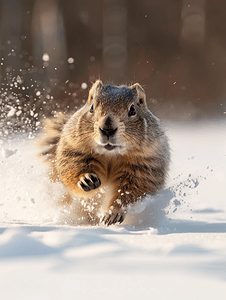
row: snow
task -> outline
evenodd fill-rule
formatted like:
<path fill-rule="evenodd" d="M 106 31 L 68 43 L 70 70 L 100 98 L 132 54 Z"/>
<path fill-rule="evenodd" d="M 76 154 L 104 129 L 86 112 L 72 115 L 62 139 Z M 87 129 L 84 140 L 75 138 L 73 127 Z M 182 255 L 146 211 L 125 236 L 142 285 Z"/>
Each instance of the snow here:
<path fill-rule="evenodd" d="M 16 111 L 17 110 L 13 107 L 12 106 L 9 112 L 8 111 L 7 117 L 11 117 L 15 115 Z"/>
<path fill-rule="evenodd" d="M 35 157 L 36 151 L 33 141 L 20 136 L 18 140 L 0 141 L 0 179 L 0 291 L 4 300 L 19 299 L 27 300 L 98 299 L 206 299 L 225 299 L 226 283 L 226 138 L 226 121 L 217 120 L 189 123 L 170 123 L 166 126 L 172 150 L 172 161 L 166 188 L 154 197 L 148 198 L 139 205 L 130 208 L 130 212 L 123 224 L 116 226 L 73 226 L 71 222 L 71 213 L 69 208 L 62 209 L 56 205 L 57 198 L 64 193 L 64 188 L 59 184 L 50 183 L 46 175 L 46 170 Z"/>
<path fill-rule="evenodd" d="M 2 148 L 1 151 L 2 156 L 5 158 L 11 157 L 10 156 L 15 154 L 17 151 L 18 150 L 11 150 L 4 148 Z"/>
<path fill-rule="evenodd" d="M 87 83 L 83 82 L 81 85 L 81 87 L 83 90 L 87 89 L 88 86 Z"/>
<path fill-rule="evenodd" d="M 69 59 L 68 57 L 68 63 L 72 64 L 73 62 L 74 64 L 74 58 L 70 57 Z"/>
<path fill-rule="evenodd" d="M 42 59 L 44 62 L 48 62 L 50 59 L 50 58 L 48 53 L 44 53 L 42 57 Z"/>

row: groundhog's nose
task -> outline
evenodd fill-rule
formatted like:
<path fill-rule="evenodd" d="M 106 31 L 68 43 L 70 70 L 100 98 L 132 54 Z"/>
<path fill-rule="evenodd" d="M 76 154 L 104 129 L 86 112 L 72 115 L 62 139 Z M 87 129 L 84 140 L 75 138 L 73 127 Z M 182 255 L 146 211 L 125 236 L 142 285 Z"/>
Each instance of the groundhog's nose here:
<path fill-rule="evenodd" d="M 117 130 L 118 129 L 114 127 L 113 121 L 111 117 L 109 116 L 107 116 L 103 123 L 102 127 L 99 127 L 100 131 L 102 134 L 103 135 L 108 137 L 113 136 L 114 136 Z"/>
<path fill-rule="evenodd" d="M 114 136 L 117 130 L 117 128 L 113 129 L 103 128 L 99 128 L 101 133 L 105 136 L 110 137 L 110 136 Z"/>

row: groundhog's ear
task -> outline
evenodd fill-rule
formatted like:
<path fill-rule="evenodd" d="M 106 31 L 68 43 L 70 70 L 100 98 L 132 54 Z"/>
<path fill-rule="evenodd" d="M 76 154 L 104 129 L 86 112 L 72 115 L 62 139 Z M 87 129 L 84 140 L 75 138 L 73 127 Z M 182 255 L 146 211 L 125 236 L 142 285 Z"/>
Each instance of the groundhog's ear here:
<path fill-rule="evenodd" d="M 144 90 L 139 83 L 136 83 L 134 84 L 130 87 L 135 95 L 136 95 L 137 100 L 137 104 L 140 106 L 141 105 L 146 104 L 146 95 Z"/>
<path fill-rule="evenodd" d="M 96 80 L 96 81 L 92 86 L 89 92 L 89 96 L 88 101 L 92 101 L 94 95 L 97 91 L 103 87 L 103 84 L 101 80 Z"/>

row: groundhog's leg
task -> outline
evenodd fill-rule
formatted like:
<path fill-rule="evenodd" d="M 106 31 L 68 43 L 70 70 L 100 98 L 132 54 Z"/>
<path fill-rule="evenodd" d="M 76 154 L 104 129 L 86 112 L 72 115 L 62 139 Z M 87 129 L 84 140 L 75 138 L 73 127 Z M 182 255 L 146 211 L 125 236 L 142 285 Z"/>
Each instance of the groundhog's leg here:
<path fill-rule="evenodd" d="M 104 224 L 109 225 L 117 223 L 122 223 L 125 218 L 127 211 L 127 207 L 128 205 L 140 200 L 144 194 L 139 189 L 138 185 L 134 183 L 133 189 L 126 181 L 125 184 L 118 185 L 119 187 L 110 201 L 106 210 L 107 210 L 102 220 L 101 220 Z"/>
<path fill-rule="evenodd" d="M 86 192 L 88 192 L 99 187 L 101 185 L 101 181 L 100 180 L 97 176 L 96 174 L 92 173 L 87 173 L 83 175 L 79 178 L 78 184 L 79 188 Z"/>
<path fill-rule="evenodd" d="M 125 205 L 123 205 L 123 203 L 121 199 L 119 197 L 118 193 L 115 194 L 118 194 L 114 196 L 111 200 L 107 209 L 107 211 L 101 221 L 103 223 L 108 226 L 113 224 L 120 223 L 120 224 L 124 221 L 126 214 L 127 210 Z"/>

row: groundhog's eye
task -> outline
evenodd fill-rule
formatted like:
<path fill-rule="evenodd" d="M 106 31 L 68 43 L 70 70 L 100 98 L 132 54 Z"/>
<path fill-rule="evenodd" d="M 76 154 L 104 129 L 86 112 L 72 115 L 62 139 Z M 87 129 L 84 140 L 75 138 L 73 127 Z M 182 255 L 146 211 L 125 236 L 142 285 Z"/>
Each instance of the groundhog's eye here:
<path fill-rule="evenodd" d="M 94 105 L 92 104 L 90 109 L 90 113 L 93 113 L 94 111 Z"/>
<path fill-rule="evenodd" d="M 131 116 L 137 115 L 136 114 L 135 105 L 134 107 L 133 103 L 130 107 L 128 115 Z"/>

